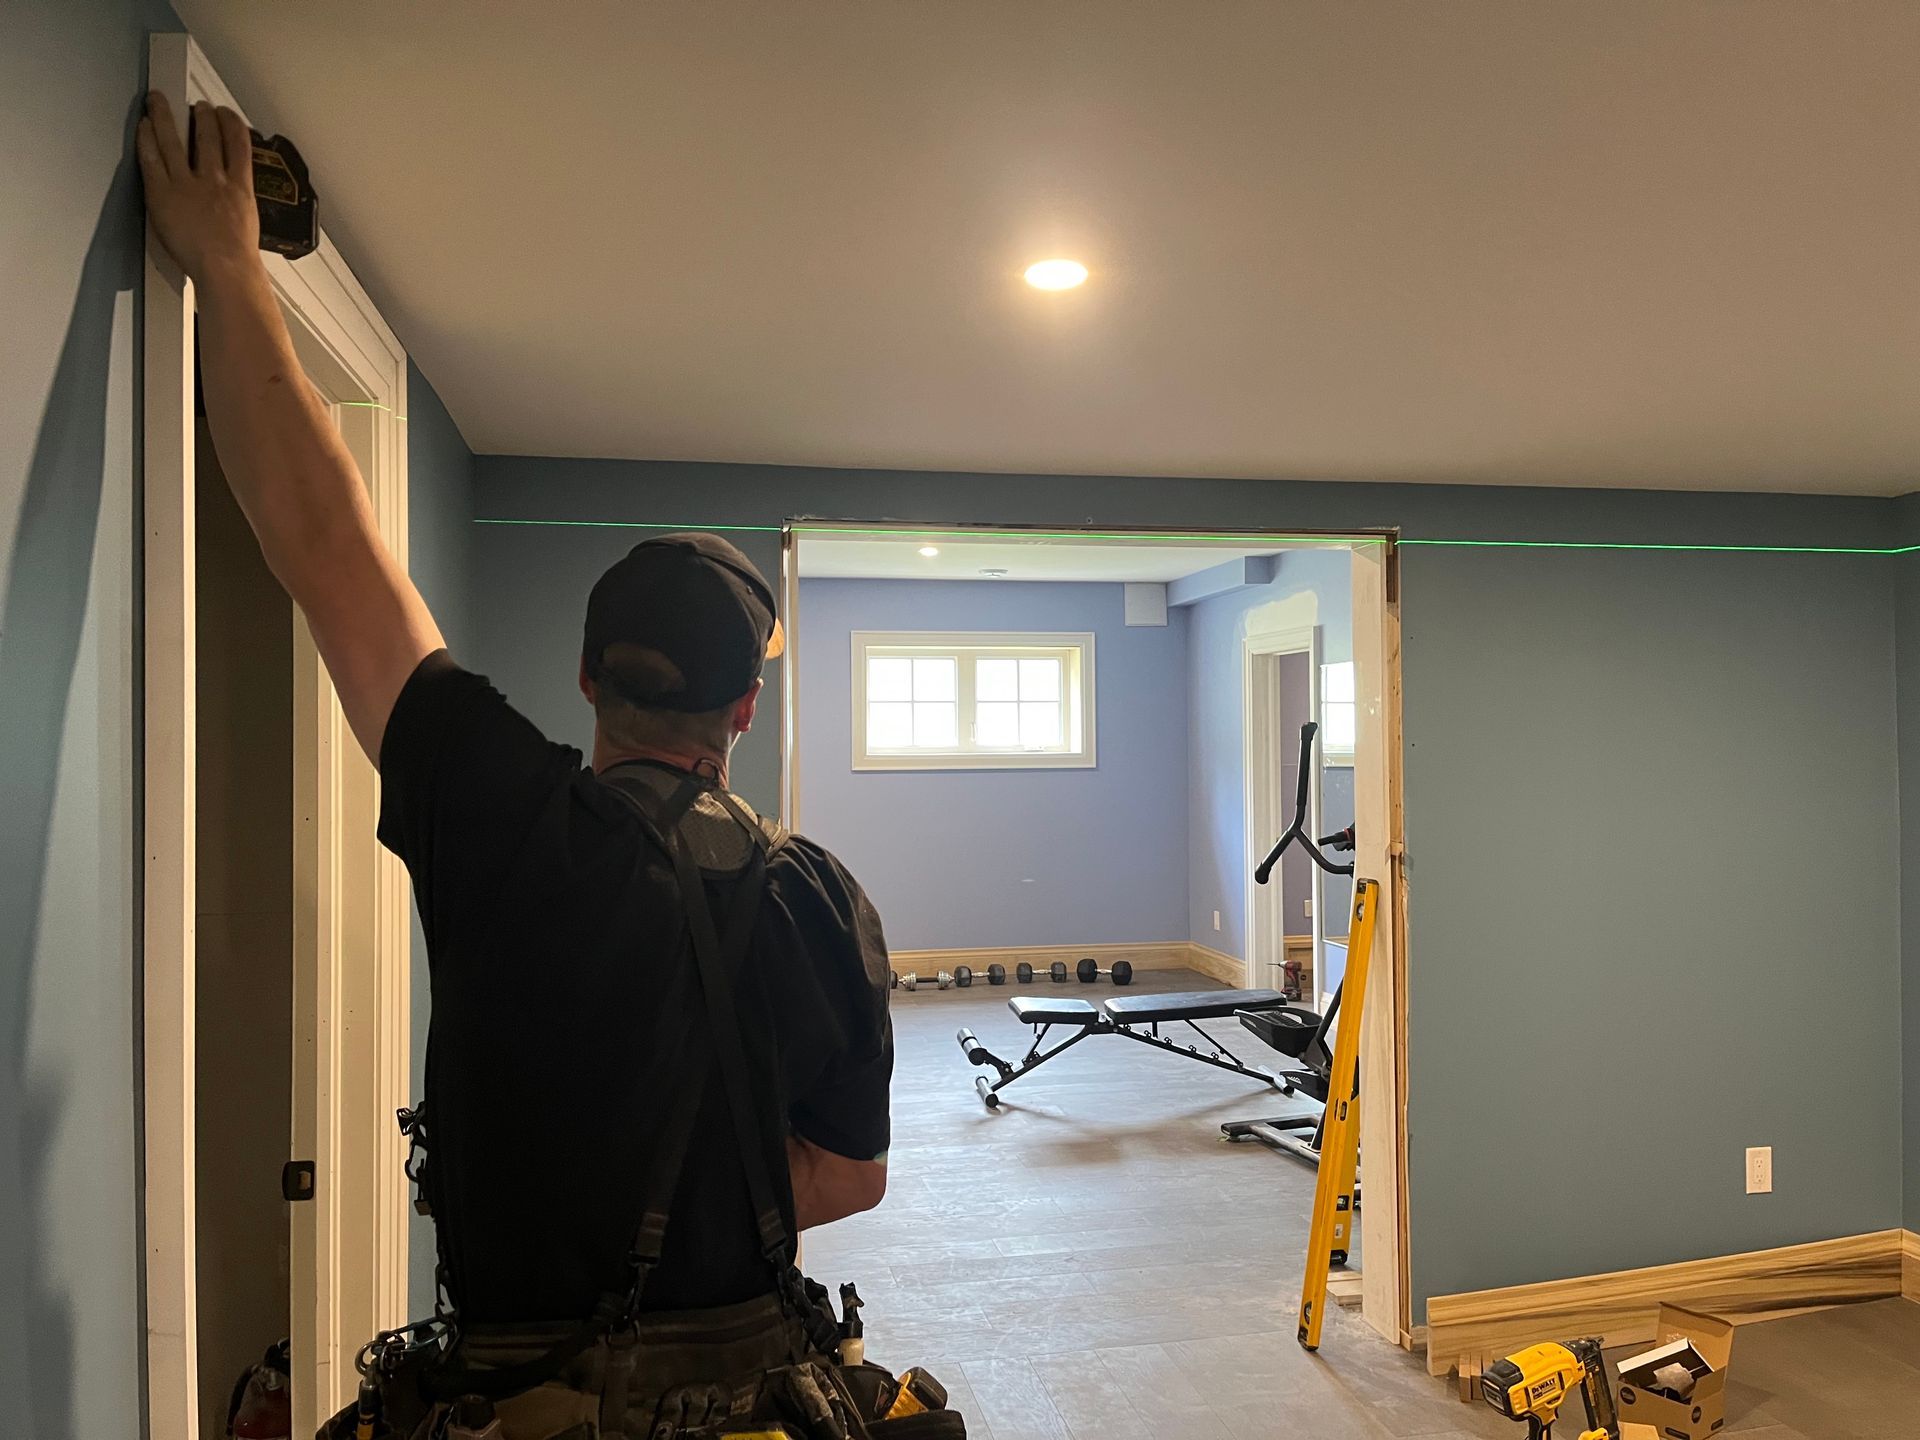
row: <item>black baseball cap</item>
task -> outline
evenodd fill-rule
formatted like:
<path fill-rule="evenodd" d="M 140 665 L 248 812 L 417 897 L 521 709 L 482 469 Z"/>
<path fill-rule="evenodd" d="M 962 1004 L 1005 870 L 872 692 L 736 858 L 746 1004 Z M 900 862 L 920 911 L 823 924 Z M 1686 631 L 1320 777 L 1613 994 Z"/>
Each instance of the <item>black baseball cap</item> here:
<path fill-rule="evenodd" d="M 660 536 L 641 542 L 599 578 L 588 599 L 582 654 L 588 676 L 634 704 L 691 713 L 716 710 L 746 695 L 760 677 L 765 660 L 779 656 L 785 645 L 771 587 L 756 566 L 734 544 L 710 533 L 690 532 Z"/>

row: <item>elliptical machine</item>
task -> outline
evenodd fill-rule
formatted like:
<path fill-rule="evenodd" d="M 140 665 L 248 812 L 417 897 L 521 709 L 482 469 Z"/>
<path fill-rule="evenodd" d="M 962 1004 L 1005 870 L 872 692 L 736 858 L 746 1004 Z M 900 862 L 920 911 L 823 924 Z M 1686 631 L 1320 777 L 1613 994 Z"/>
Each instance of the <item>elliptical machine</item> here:
<path fill-rule="evenodd" d="M 1256 1140 L 1319 1167 L 1332 1060 L 1332 1044 L 1344 986 L 1344 979 L 1323 1015 L 1305 1006 L 1235 1012 L 1244 1028 L 1298 1065 L 1280 1071 L 1284 1094 L 1303 1096 L 1317 1107 L 1305 1113 L 1225 1123 L 1221 1126 L 1223 1137 L 1231 1141 Z M 1310 777 L 1317 723 L 1309 721 L 1301 729 L 1297 790 L 1292 821 L 1254 872 L 1255 883 L 1267 885 L 1273 869 L 1289 846 L 1298 843 L 1315 865 L 1327 874 L 1353 876 L 1356 866 L 1331 860 L 1324 851 L 1353 852 L 1355 841 L 1354 826 L 1316 840 L 1306 834 Z"/>

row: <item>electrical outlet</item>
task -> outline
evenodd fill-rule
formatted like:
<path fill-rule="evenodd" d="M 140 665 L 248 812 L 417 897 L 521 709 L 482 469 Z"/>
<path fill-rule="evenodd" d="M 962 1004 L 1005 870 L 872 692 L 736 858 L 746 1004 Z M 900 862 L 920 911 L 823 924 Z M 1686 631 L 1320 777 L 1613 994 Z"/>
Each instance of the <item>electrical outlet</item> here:
<path fill-rule="evenodd" d="M 1312 915 L 1312 902 L 1311 898 L 1303 899 L 1303 916 L 1310 919 Z"/>
<path fill-rule="evenodd" d="M 1751 1194 L 1771 1193 L 1773 1186 L 1773 1168 L 1771 1147 L 1751 1147 L 1746 1150 L 1746 1193 Z"/>
<path fill-rule="evenodd" d="M 1217 909 L 1212 912 L 1212 929 L 1217 932 L 1221 930 L 1221 912 Z"/>

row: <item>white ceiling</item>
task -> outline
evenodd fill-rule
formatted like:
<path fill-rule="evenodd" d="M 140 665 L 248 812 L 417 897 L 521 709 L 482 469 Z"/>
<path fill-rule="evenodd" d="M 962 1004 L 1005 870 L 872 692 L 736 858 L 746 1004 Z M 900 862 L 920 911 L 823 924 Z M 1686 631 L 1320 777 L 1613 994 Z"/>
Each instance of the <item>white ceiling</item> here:
<path fill-rule="evenodd" d="M 1123 582 L 1168 582 L 1238 558 L 1279 553 L 1285 547 L 1069 542 L 946 536 L 854 537 L 803 533 L 798 540 L 798 568 L 802 578 L 856 578 L 921 580 Z M 982 571 L 995 568 L 1007 570 L 1005 577 L 986 576 Z M 928 558 L 918 552 L 925 545 L 940 551 Z"/>
<path fill-rule="evenodd" d="M 1920 8 L 1913 0 L 1614 0 L 1595 5 L 1518 0 L 947 0 L 563 0 L 333 0 L 317 6 L 177 0 L 176 7 L 255 116 L 295 137 L 312 166 L 326 221 L 478 451 L 945 469 L 1899 492 L 1920 486 Z M 1094 272 L 1083 290 L 1045 296 L 1018 279 L 1028 261 L 1078 257 Z"/>

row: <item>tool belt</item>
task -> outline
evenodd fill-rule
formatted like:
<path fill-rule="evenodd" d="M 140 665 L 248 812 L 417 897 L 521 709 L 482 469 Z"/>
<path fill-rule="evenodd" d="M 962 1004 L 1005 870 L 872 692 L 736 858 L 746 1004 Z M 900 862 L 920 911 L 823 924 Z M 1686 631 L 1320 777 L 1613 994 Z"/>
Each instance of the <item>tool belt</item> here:
<path fill-rule="evenodd" d="M 639 1304 L 645 1283 L 657 1263 L 703 1096 L 701 1085 L 687 1085 L 640 1180 L 641 1211 L 625 1267 L 584 1322 L 549 1325 L 465 1325 L 454 1311 L 377 1336 L 360 1353 L 360 1398 L 323 1425 L 317 1440 L 429 1440 L 479 1433 L 505 1440 L 704 1440 L 708 1437 L 794 1437 L 798 1440 L 964 1440 L 965 1426 L 937 1383 L 917 1370 L 898 1380 L 879 1365 L 840 1363 L 841 1330 L 824 1290 L 790 1264 L 788 1235 L 766 1160 L 765 1127 L 780 1119 L 773 1096 L 756 1097 L 734 996 L 734 979 L 745 971 L 770 859 L 785 835 L 768 831 L 710 777 L 686 776 L 664 795 L 656 768 L 620 766 L 601 779 L 634 808 L 649 839 L 673 863 L 707 1024 L 685 1026 L 678 1041 L 685 1058 L 709 1046 L 731 1116 L 754 1213 L 758 1242 L 773 1279 L 772 1294 L 740 1305 L 672 1314 L 645 1313 Z M 747 862 L 733 888 L 724 931 L 716 924 L 687 822 L 695 811 L 708 827 L 729 816 L 750 839 Z M 421 1110 L 402 1112 L 401 1123 L 413 1146 L 407 1171 L 427 1194 L 426 1126 Z M 467 1412 L 480 1406 L 499 1429 L 474 1429 Z"/>

